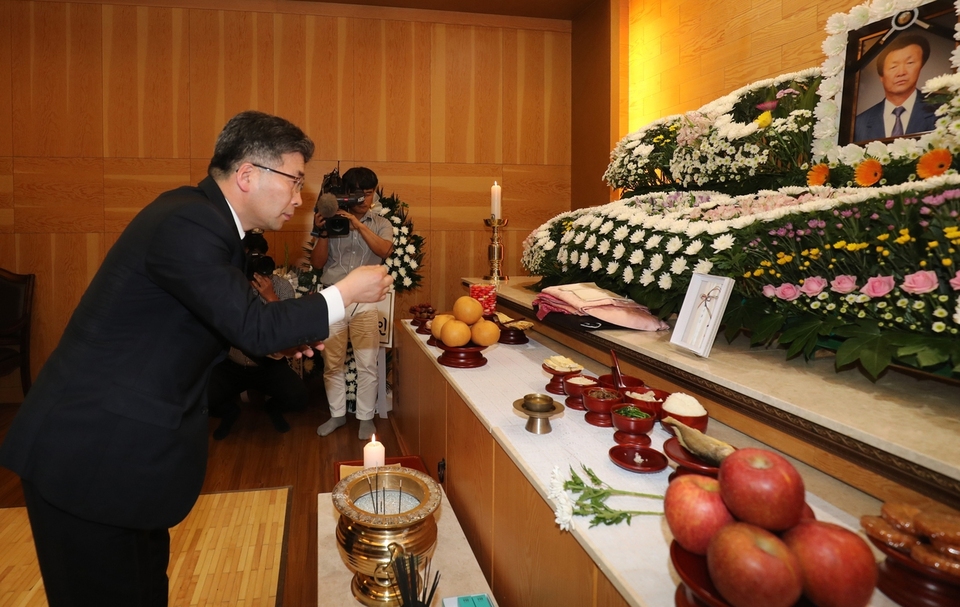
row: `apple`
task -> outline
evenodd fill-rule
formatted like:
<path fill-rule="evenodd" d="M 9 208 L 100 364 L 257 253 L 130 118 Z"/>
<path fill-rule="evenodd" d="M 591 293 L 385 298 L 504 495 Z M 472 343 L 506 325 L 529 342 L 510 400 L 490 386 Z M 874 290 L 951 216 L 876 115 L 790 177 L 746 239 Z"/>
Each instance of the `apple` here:
<path fill-rule="evenodd" d="M 802 510 L 800 518 L 800 522 L 811 521 L 815 521 L 817 520 L 814 512 L 812 508 L 805 502 Z"/>
<path fill-rule="evenodd" d="M 666 520 L 675 540 L 686 550 L 699 555 L 705 555 L 710 540 L 719 529 L 735 520 L 723 502 L 718 481 L 713 478 L 701 475 L 689 474 L 678 477 L 669 484 L 664 499 L 664 511 Z"/>
<path fill-rule="evenodd" d="M 802 594 L 803 580 L 800 565 L 797 558 L 784 542 L 772 533 L 754 525 L 734 522 L 720 529 L 709 543 L 707 554 L 707 565 L 711 580 L 723 598 L 735 607 L 789 607 L 795 604 Z"/>
<path fill-rule="evenodd" d="M 871 549 L 861 537 L 846 528 L 826 522 L 803 522 L 786 532 L 782 539 L 798 558 L 803 576 L 803 593 L 818 607 L 864 607 L 869 603 L 878 579 L 878 568 Z"/>
<path fill-rule="evenodd" d="M 722 498 L 727 507 L 738 520 L 756 525 L 771 531 L 781 531 L 791 528 L 799 522 L 805 503 L 805 493 L 803 480 L 795 468 L 783 456 L 761 449 L 746 448 L 735 451 L 725 458 L 720 465 L 718 476 Z"/>

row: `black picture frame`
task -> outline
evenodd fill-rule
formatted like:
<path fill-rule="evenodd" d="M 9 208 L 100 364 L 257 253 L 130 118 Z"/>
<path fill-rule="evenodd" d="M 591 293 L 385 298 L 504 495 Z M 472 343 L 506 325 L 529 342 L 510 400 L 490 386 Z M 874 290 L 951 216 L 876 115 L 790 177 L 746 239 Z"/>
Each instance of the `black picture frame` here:
<path fill-rule="evenodd" d="M 877 56 L 897 38 L 904 35 L 922 35 L 930 42 L 930 58 L 924 64 L 917 83 L 918 88 L 928 79 L 942 74 L 955 72 L 950 63 L 950 57 L 957 44 L 953 37 L 958 18 L 953 0 L 936 0 L 916 8 L 901 11 L 891 17 L 876 21 L 849 32 L 844 67 L 838 145 L 854 143 L 861 145 L 875 140 L 889 142 L 900 137 L 856 137 L 857 118 L 884 99 L 884 92 L 876 66 Z M 904 133 L 903 137 L 917 137 L 931 128 Z"/>

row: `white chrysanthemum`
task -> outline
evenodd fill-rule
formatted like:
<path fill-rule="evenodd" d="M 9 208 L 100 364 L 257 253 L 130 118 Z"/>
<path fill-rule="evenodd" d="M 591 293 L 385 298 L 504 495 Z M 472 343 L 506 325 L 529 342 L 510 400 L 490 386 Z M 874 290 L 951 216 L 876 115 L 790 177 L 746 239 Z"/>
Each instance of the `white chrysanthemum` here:
<path fill-rule="evenodd" d="M 728 233 L 720 236 L 711 244 L 711 248 L 716 252 L 721 252 L 731 248 L 735 243 L 735 237 Z"/>
<path fill-rule="evenodd" d="M 693 270 L 694 273 L 703 274 L 709 274 L 713 267 L 713 262 L 707 259 L 701 259 L 695 266 Z"/>
<path fill-rule="evenodd" d="M 409 229 L 408 226 L 403 226 L 402 228 L 401 226 L 400 232 L 403 234 L 407 234 L 409 233 Z"/>
<path fill-rule="evenodd" d="M 675 236 L 669 240 L 666 246 L 666 250 L 670 255 L 674 254 L 680 250 L 683 246 L 683 241 L 677 236 Z"/>
<path fill-rule="evenodd" d="M 596 245 L 597 239 L 594 234 L 590 234 L 585 243 L 584 248 L 588 250 L 592 248 Z"/>
<path fill-rule="evenodd" d="M 608 233 L 612 230 L 614 225 L 612 221 L 605 221 L 599 230 L 600 235 L 604 235 Z"/>
<path fill-rule="evenodd" d="M 673 260 L 671 264 L 670 270 L 672 274 L 678 275 L 682 273 L 687 269 L 688 263 L 686 258 L 681 257 Z"/>
<path fill-rule="evenodd" d="M 404 262 L 409 264 L 412 260 L 412 259 L 409 254 L 405 254 L 403 257 L 403 260 Z"/>
<path fill-rule="evenodd" d="M 662 266 L 664 262 L 662 254 L 657 253 L 650 258 L 649 268 L 654 271 L 659 270 Z"/>
<path fill-rule="evenodd" d="M 402 281 L 402 283 L 405 287 L 409 287 L 411 286 L 413 282 L 411 278 L 409 277 L 404 277 Z"/>
<path fill-rule="evenodd" d="M 854 7 L 850 10 L 847 22 L 848 28 L 851 30 L 855 30 L 860 28 L 868 23 L 870 19 L 870 9 L 869 5 L 865 3 Z"/>
<path fill-rule="evenodd" d="M 416 250 L 415 246 L 413 244 L 409 244 L 405 247 L 405 251 L 410 254 L 415 254 Z"/>
<path fill-rule="evenodd" d="M 825 56 L 832 56 L 844 51 L 846 47 L 846 32 L 843 33 L 829 36 L 822 42 L 822 49 Z"/>
<path fill-rule="evenodd" d="M 865 158 L 865 149 L 855 144 L 849 144 L 840 148 L 840 161 L 847 165 L 852 166 L 860 164 Z"/>
<path fill-rule="evenodd" d="M 644 252 L 640 249 L 635 249 L 631 254 L 629 258 L 629 263 L 632 265 L 638 265 L 642 263 L 645 257 Z"/>
<path fill-rule="evenodd" d="M 632 244 L 636 244 L 643 240 L 645 236 L 645 230 L 639 230 L 635 232 L 630 236 L 630 241 Z"/>
<path fill-rule="evenodd" d="M 821 97 L 828 98 L 833 98 L 840 92 L 842 83 L 840 78 L 835 77 L 833 78 L 828 78 L 823 80 L 818 88 L 818 93 Z"/>
<path fill-rule="evenodd" d="M 418 263 L 417 261 L 412 259 L 409 263 L 410 268 L 413 269 L 417 269 L 419 264 Z"/>
<path fill-rule="evenodd" d="M 657 282 L 658 286 L 663 290 L 669 290 L 672 286 L 672 277 L 667 273 L 663 273 L 660 277 Z"/>
<path fill-rule="evenodd" d="M 583 243 L 586 238 L 588 233 L 586 232 L 577 232 L 576 236 L 574 238 L 574 244 L 575 244 L 579 245 Z"/>
<path fill-rule="evenodd" d="M 847 26 L 847 15 L 843 13 L 836 13 L 828 18 L 825 29 L 828 34 L 832 35 L 844 33 L 845 34 L 849 28 Z"/>
<path fill-rule="evenodd" d="M 632 266 L 626 266 L 623 271 L 623 280 L 625 284 L 629 284 L 633 282 L 634 278 L 634 274 Z"/>
<path fill-rule="evenodd" d="M 399 275 L 402 276 L 406 276 L 407 274 L 406 268 L 400 267 L 398 270 Z"/>
<path fill-rule="evenodd" d="M 625 254 L 626 248 L 622 243 L 618 243 L 613 250 L 613 258 L 618 261 Z"/>
<path fill-rule="evenodd" d="M 580 258 L 579 263 L 579 267 L 582 269 L 586 269 L 590 263 L 589 255 L 583 253 Z"/>
<path fill-rule="evenodd" d="M 690 243 L 684 251 L 684 255 L 695 255 L 699 253 L 703 246 L 702 240 L 697 239 Z"/>
<path fill-rule="evenodd" d="M 873 141 L 868 143 L 865 149 L 866 154 L 874 158 L 883 164 L 889 163 L 890 159 L 890 154 L 887 145 L 880 141 Z"/>
<path fill-rule="evenodd" d="M 556 507 L 555 512 L 555 521 L 561 530 L 570 532 L 574 528 L 573 515 L 573 502 L 565 491 L 554 499 Z"/>
<path fill-rule="evenodd" d="M 603 265 L 599 258 L 594 258 L 590 265 L 591 271 L 598 272 L 602 269 Z"/>
<path fill-rule="evenodd" d="M 647 241 L 645 245 L 646 249 L 651 249 L 659 245 L 662 240 L 662 236 L 658 234 L 653 234 Z"/>
<path fill-rule="evenodd" d="M 569 259 L 570 263 L 574 265 L 578 264 L 580 254 L 578 251 L 574 250 L 570 253 Z"/>
<path fill-rule="evenodd" d="M 605 239 L 601 241 L 598 247 L 598 254 L 605 255 L 610 249 L 610 244 L 609 240 Z"/>
<path fill-rule="evenodd" d="M 649 285 L 655 281 L 655 274 L 652 270 L 646 269 L 642 274 L 640 280 L 641 285 L 645 286 Z"/>
<path fill-rule="evenodd" d="M 555 248 L 556 244 L 554 241 L 550 240 L 545 243 L 542 247 L 544 251 L 549 251 Z"/>
<path fill-rule="evenodd" d="M 554 466 L 554 467 L 551 473 L 550 484 L 550 489 L 548 495 L 548 499 L 554 500 L 561 494 L 565 492 L 564 485 L 565 481 L 563 477 L 563 474 L 559 466 Z"/>
<path fill-rule="evenodd" d="M 629 233 L 629 228 L 626 226 L 621 226 L 614 231 L 613 238 L 617 241 L 623 241 L 628 237 Z"/>
<path fill-rule="evenodd" d="M 619 263 L 615 261 L 612 261 L 607 264 L 606 269 L 607 275 L 615 275 L 619 268 Z"/>

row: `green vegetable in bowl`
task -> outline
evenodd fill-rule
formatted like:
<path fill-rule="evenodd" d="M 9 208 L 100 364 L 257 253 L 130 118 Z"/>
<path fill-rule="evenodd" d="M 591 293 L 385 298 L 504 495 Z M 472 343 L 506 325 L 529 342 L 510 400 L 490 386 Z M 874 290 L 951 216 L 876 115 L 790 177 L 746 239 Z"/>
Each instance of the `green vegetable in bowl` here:
<path fill-rule="evenodd" d="M 641 419 L 649 418 L 650 414 L 633 405 L 629 405 L 624 407 L 618 408 L 615 412 L 625 417 Z"/>

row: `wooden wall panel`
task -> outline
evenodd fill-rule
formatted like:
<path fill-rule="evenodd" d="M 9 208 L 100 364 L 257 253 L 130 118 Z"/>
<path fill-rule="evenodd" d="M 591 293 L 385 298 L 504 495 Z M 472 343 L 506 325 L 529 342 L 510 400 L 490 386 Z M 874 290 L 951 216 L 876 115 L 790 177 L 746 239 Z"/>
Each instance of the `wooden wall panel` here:
<path fill-rule="evenodd" d="M 190 169 L 188 159 L 166 159 L 105 158 L 103 162 L 103 211 L 104 229 L 108 232 L 121 232 L 138 212 L 162 193 L 190 183 Z"/>
<path fill-rule="evenodd" d="M 102 155 L 101 20 L 100 5 L 47 2 L 14 2 L 12 22 L 12 102 L 14 154 L 20 156 L 98 157 Z"/>
<path fill-rule="evenodd" d="M 521 233 L 523 237 L 557 214 L 555 201 L 570 199 L 570 172 L 566 166 L 558 165 L 504 165 L 503 172 L 502 207 L 504 215 L 510 222 L 506 231 Z"/>
<path fill-rule="evenodd" d="M 0 3 L 0 157 L 12 156 L 12 84 L 11 80 L 12 28 L 12 2 Z"/>
<path fill-rule="evenodd" d="M 13 159 L 8 157 L 0 157 L 0 233 L 13 233 L 14 229 L 13 175 Z M 0 258 L 0 266 L 8 268 L 10 267 L 3 258 Z"/>
<path fill-rule="evenodd" d="M 436 230 L 465 229 L 484 229 L 483 220 L 490 217 L 490 189 L 495 181 L 503 183 L 503 166 L 496 164 L 466 164 L 446 163 L 432 165 L 431 229 Z M 508 218 L 511 211 L 509 206 L 502 206 L 504 216 Z M 511 193 L 507 189 L 502 196 L 509 197 Z"/>
<path fill-rule="evenodd" d="M 182 9 L 105 5 L 103 9 L 103 38 L 104 156 L 136 158 L 189 158 L 189 34 L 188 11 Z"/>
<path fill-rule="evenodd" d="M 694 109 L 751 82 L 819 65 L 824 59 L 820 47 L 825 36 L 824 25 L 831 14 L 847 11 L 859 2 L 855 0 L 820 0 L 810 3 L 791 3 L 778 0 L 761 0 L 745 3 L 738 0 L 721 0 L 710 3 L 694 0 L 678 3 L 665 0 L 629 0 L 630 43 L 629 124 L 626 131 L 632 131 L 657 118 Z"/>
<path fill-rule="evenodd" d="M 355 75 L 354 66 L 354 47 L 348 43 L 347 29 L 349 20 L 345 18 L 306 16 L 306 48 L 305 57 L 306 97 L 304 101 L 306 116 L 303 127 L 316 143 L 316 157 L 337 160 L 349 160 L 355 157 L 353 128 L 355 117 L 352 94 Z"/>
<path fill-rule="evenodd" d="M 39 158 L 19 157 L 14 159 L 14 189 L 15 231 L 21 233 L 49 233 L 104 232 L 103 171 L 103 158 Z"/>

